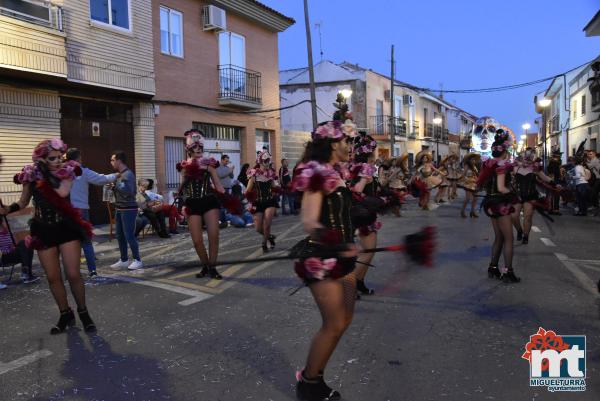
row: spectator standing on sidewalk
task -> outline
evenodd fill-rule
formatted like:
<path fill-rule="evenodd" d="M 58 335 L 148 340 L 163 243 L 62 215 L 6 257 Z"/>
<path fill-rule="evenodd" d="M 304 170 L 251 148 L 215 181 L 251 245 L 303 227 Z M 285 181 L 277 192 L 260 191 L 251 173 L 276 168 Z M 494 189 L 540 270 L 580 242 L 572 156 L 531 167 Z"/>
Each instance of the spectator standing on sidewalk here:
<path fill-rule="evenodd" d="M 120 260 L 110 266 L 111 268 L 118 269 L 126 267 L 130 270 L 135 270 L 143 267 L 139 252 L 139 246 L 135 234 L 135 224 L 138 211 L 138 205 L 136 201 L 136 193 L 137 193 L 135 176 L 126 163 L 127 159 L 126 154 L 119 150 L 114 152 L 111 158 L 111 164 L 114 170 L 118 172 L 117 179 L 112 188 L 115 197 L 116 223 L 116 234 L 119 245 L 120 255 Z M 131 249 L 133 261 L 129 264 L 127 248 L 128 244 Z"/>
<path fill-rule="evenodd" d="M 574 177 L 576 189 L 576 200 L 577 198 L 578 212 L 574 215 L 579 216 L 587 216 L 587 199 L 589 188 L 588 180 L 587 180 L 582 158 L 577 157 L 575 161 Z"/>
<path fill-rule="evenodd" d="M 89 184 L 100 186 L 113 182 L 117 179 L 117 174 L 112 174 L 106 175 L 100 174 L 84 166 L 81 159 L 81 151 L 76 148 L 68 148 L 65 159 L 75 161 L 81 164 L 82 171 L 82 175 L 76 178 L 71 189 L 70 198 L 71 204 L 80 211 L 82 218 L 86 221 L 90 221 L 89 210 Z M 89 238 L 82 242 L 82 247 L 85 257 L 90 279 L 97 276 L 96 267 L 96 259 L 93 244 Z"/>
<path fill-rule="evenodd" d="M 230 165 L 229 156 L 224 153 L 221 157 L 221 161 L 219 167 L 217 167 L 216 171 L 222 185 L 226 193 L 231 193 L 231 189 L 233 185 L 234 173 L 234 166 Z"/>
<path fill-rule="evenodd" d="M 594 150 L 588 150 L 587 154 L 586 165 L 591 173 L 591 178 L 589 183 L 590 187 L 590 195 L 592 206 L 596 208 L 600 207 L 599 201 L 600 185 L 600 159 L 598 159 L 597 154 Z"/>
<path fill-rule="evenodd" d="M 278 176 L 279 177 L 279 181 L 282 187 L 282 192 L 281 207 L 283 215 L 291 214 L 296 215 L 295 205 L 294 194 L 291 188 L 291 182 L 292 178 L 289 169 L 289 161 L 285 158 L 281 160 L 281 165 Z M 288 206 L 289 211 L 286 212 L 286 203 Z"/>

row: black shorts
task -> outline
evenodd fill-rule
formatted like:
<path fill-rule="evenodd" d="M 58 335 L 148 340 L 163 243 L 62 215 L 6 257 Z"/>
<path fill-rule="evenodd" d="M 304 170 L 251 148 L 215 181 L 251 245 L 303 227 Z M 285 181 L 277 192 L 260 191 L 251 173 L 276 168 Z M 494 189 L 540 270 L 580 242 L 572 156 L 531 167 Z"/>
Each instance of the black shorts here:
<path fill-rule="evenodd" d="M 217 197 L 213 194 L 209 194 L 200 199 L 194 198 L 189 198 L 185 200 L 184 204 L 186 208 L 186 212 L 188 216 L 195 215 L 203 216 L 207 212 L 214 209 L 220 209 L 221 205 Z"/>
<path fill-rule="evenodd" d="M 77 240 L 82 242 L 87 240 L 87 237 L 83 228 L 67 219 L 63 220 L 59 223 L 49 224 L 33 219 L 31 223 L 30 230 L 32 240 L 29 247 L 37 250 L 46 249 L 59 246 L 65 243 Z"/>
<path fill-rule="evenodd" d="M 275 208 L 277 207 L 277 203 L 275 199 L 271 198 L 270 200 L 262 201 L 257 201 L 254 206 L 255 206 L 255 212 L 253 213 L 263 213 L 269 208 Z"/>

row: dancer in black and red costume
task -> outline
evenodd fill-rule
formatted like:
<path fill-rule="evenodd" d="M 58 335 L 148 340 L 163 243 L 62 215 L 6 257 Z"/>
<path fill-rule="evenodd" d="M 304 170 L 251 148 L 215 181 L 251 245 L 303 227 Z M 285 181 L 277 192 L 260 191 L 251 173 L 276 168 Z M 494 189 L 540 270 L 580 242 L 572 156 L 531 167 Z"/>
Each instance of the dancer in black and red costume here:
<path fill-rule="evenodd" d="M 364 213 L 355 214 L 353 224 L 357 230 L 358 239 L 361 247 L 366 249 L 377 247 L 377 233 L 382 224 L 377 219 L 377 208 L 369 205 L 377 196 L 379 189 L 378 180 L 375 176 L 376 168 L 374 164 L 375 160 L 375 150 L 378 144 L 372 137 L 361 131 L 355 139 L 353 149 L 353 163 L 350 169 L 352 178 L 350 188 L 353 193 L 356 207 L 364 209 Z M 366 286 L 364 281 L 369 265 L 374 257 L 373 253 L 359 254 L 355 273 L 358 291 L 365 295 L 371 295 L 375 292 Z"/>
<path fill-rule="evenodd" d="M 268 241 L 271 245 L 271 249 L 275 247 L 275 237 L 271 232 L 271 224 L 276 211 L 277 203 L 274 197 L 273 190 L 279 187 L 275 170 L 271 166 L 271 156 L 268 151 L 263 151 L 258 154 L 256 162 L 256 166 L 247 172 L 248 184 L 246 195 L 252 205 L 250 210 L 254 217 L 255 228 L 259 234 L 263 235 L 262 248 L 264 252 L 269 252 Z"/>
<path fill-rule="evenodd" d="M 488 269 L 489 278 L 499 278 L 506 282 L 519 282 L 520 278 L 515 275 L 512 264 L 513 258 L 513 236 L 511 216 L 515 209 L 514 205 L 519 201 L 512 187 L 512 173 L 513 166 L 509 160 L 509 150 L 512 144 L 509 134 L 500 128 L 496 131 L 495 140 L 492 146 L 492 157 L 486 161 L 478 178 L 478 186 L 485 189 L 486 195 L 482 204 L 484 211 L 491 219 L 495 237 L 492 249 L 491 260 Z M 505 265 L 503 269 L 499 270 L 498 265 L 501 253 L 503 253 Z"/>
<path fill-rule="evenodd" d="M 535 153 L 532 148 L 527 148 L 517 157 L 514 173 L 516 188 L 519 201 L 515 206 L 515 211 L 512 215 L 513 224 L 517 232 L 517 241 L 522 241 L 523 244 L 528 244 L 528 240 L 532 225 L 533 215 L 541 197 L 537 189 L 537 184 L 538 180 L 547 183 L 553 183 L 551 178 L 544 174 L 540 161 L 536 160 Z M 523 210 L 523 224 L 521 224 L 521 210 Z"/>
<path fill-rule="evenodd" d="M 296 262 L 295 269 L 297 274 L 309 287 L 320 311 L 323 321 L 322 326 L 313 338 L 304 370 L 297 373 L 297 395 L 300 400 L 338 400 L 342 397 L 338 392 L 331 389 L 324 381 L 324 370 L 338 342 L 352 321 L 354 309 L 356 289 L 356 281 L 353 273 L 357 252 L 354 242 L 354 228 L 351 223 L 350 210 L 352 203 L 352 195 L 340 173 L 335 169 L 336 163 L 348 161 L 350 148 L 349 137 L 345 134 L 342 121 L 331 121 L 318 126 L 312 134 L 312 141 L 308 142 L 302 164 L 297 167 L 293 183 L 294 190 L 303 192 L 301 215 L 304 228 L 311 236 L 302 242 L 309 248 L 324 250 L 345 248 L 342 253 L 332 252 L 331 257 L 308 257 Z"/>
<path fill-rule="evenodd" d="M 204 158 L 204 140 L 201 132 L 194 129 L 185 133 L 188 159 L 177 163 L 177 169 L 182 175 L 182 183 L 180 189 L 184 202 L 184 213 L 188 218 L 188 225 L 196 252 L 202 263 L 202 270 L 195 276 L 199 278 L 209 276 L 214 279 L 222 279 L 214 265 L 218 257 L 219 239 L 219 220 L 220 202 L 215 192 L 223 194 L 224 190 L 217 175 L 216 170 L 218 163 L 214 158 Z M 209 246 L 208 255 L 204 246 L 202 228 L 206 224 Z"/>
<path fill-rule="evenodd" d="M 3 214 L 15 212 L 27 206 L 33 198 L 34 214 L 30 224 L 30 235 L 26 240 L 27 246 L 37 250 L 40 262 L 46 274 L 51 292 L 60 311 L 60 316 L 56 325 L 51 328 L 50 334 L 65 332 L 66 328 L 75 324 L 75 316 L 69 305 L 62 277 L 60 264 L 61 258 L 71 291 L 77 305 L 77 310 L 85 331 L 90 332 L 96 331 L 96 327 L 87 310 L 84 285 L 80 271 L 81 242 L 92 237 L 92 226 L 82 218 L 78 210 L 73 208 L 69 200 L 69 194 L 75 177 L 81 175 L 82 169 L 76 161 L 63 162 L 63 157 L 68 147 L 59 139 L 41 141 L 35 148 L 32 156 L 33 164 L 25 166 L 14 178 L 15 183 L 24 185 L 19 200 L 2 210 Z"/>

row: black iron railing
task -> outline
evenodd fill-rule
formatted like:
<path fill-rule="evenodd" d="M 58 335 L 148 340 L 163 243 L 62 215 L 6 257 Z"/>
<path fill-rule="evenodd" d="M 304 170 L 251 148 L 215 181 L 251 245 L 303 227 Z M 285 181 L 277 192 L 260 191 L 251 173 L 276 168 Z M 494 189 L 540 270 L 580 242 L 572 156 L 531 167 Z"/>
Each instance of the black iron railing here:
<path fill-rule="evenodd" d="M 261 73 L 231 65 L 219 65 L 219 99 L 229 99 L 259 104 L 262 102 L 261 87 Z"/>
<path fill-rule="evenodd" d="M 412 123 L 412 129 L 409 131 L 408 136 L 411 139 L 416 139 L 419 135 L 419 122 L 415 120 L 413 120 Z"/>
<path fill-rule="evenodd" d="M 551 121 L 551 133 L 561 132 L 560 122 L 560 118 L 558 114 L 554 116 Z"/>
<path fill-rule="evenodd" d="M 369 133 L 373 135 L 391 135 L 392 128 L 397 136 L 406 137 L 407 135 L 407 125 L 406 121 L 402 118 L 396 117 L 392 118 L 391 116 L 385 115 L 378 115 L 374 116 L 370 116 L 368 124 Z"/>

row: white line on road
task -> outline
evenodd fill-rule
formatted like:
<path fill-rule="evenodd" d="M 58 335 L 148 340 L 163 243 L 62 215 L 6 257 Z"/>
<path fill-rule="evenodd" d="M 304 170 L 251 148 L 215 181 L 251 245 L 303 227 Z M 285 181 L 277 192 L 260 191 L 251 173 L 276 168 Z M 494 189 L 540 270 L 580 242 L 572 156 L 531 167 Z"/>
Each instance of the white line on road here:
<path fill-rule="evenodd" d="M 542 231 L 536 226 L 532 226 L 531 229 L 532 231 L 538 233 Z"/>
<path fill-rule="evenodd" d="M 106 277 L 118 280 L 151 287 L 158 288 L 169 291 L 190 296 L 193 297 L 179 302 L 178 303 L 179 305 L 186 306 L 192 305 L 192 304 L 203 301 L 212 297 L 214 295 L 205 293 L 200 291 L 159 282 L 143 280 L 131 277 L 120 275 L 109 275 L 103 274 L 103 277 Z"/>
<path fill-rule="evenodd" d="M 40 350 L 33 353 L 17 359 L 7 363 L 0 362 L 0 375 L 19 368 L 37 361 L 38 360 L 52 355 L 52 352 L 44 349 L 45 350 Z"/>
<path fill-rule="evenodd" d="M 551 247 L 556 247 L 556 245 L 553 241 L 548 238 L 540 238 L 540 239 L 546 246 Z"/>
<path fill-rule="evenodd" d="M 576 265 L 573 261 L 569 259 L 567 255 L 560 253 L 554 253 L 555 255 L 562 263 L 575 277 L 581 284 L 584 288 L 596 297 L 600 296 L 597 291 L 596 287 L 596 283 Z"/>

